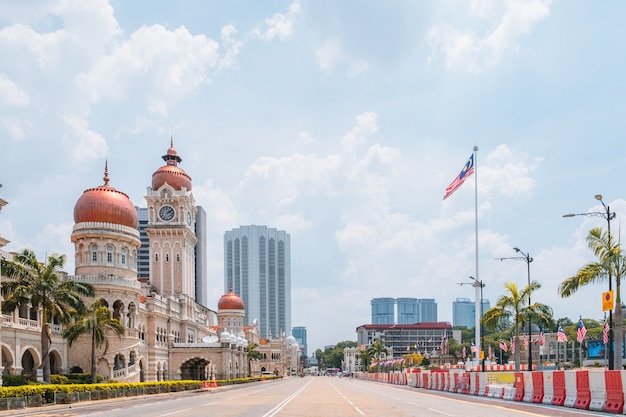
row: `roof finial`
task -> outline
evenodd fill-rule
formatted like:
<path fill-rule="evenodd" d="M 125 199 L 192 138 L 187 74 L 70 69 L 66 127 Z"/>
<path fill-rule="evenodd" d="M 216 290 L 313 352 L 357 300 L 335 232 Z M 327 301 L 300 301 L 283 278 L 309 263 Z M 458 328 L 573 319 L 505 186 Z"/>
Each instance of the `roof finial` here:
<path fill-rule="evenodd" d="M 104 179 L 104 185 L 107 186 L 109 181 L 108 172 L 108 160 L 105 160 L 105 165 L 104 176 L 103 181 Z"/>
<path fill-rule="evenodd" d="M 173 148 L 173 137 L 172 133 L 170 134 L 171 138 L 171 146 L 169 147 Z"/>

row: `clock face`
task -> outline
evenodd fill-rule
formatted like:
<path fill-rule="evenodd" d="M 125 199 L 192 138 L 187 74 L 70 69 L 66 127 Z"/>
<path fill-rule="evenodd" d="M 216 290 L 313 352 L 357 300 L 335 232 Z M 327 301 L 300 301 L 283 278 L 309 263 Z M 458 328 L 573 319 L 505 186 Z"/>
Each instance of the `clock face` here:
<path fill-rule="evenodd" d="M 159 211 L 159 216 L 162 220 L 167 221 L 171 220 L 174 216 L 175 215 L 175 211 L 173 207 L 169 206 L 165 205 L 167 206 L 162 206 Z"/>
<path fill-rule="evenodd" d="M 192 224 L 192 217 L 190 212 L 188 210 L 187 213 L 187 222 L 190 227 Z"/>

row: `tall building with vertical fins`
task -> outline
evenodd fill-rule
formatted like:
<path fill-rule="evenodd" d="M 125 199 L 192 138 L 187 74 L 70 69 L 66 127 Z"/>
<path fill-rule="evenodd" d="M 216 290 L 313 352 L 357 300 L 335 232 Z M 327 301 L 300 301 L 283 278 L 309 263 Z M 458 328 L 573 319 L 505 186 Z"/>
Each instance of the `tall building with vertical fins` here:
<path fill-rule="evenodd" d="M 291 279 L 290 256 L 290 236 L 287 232 L 265 226 L 251 225 L 237 228 L 225 232 L 224 239 L 224 284 L 225 292 L 232 291 L 241 296 L 246 306 L 245 317 L 245 323 L 250 326 L 257 318 L 260 330 L 260 335 L 263 339 L 291 333 Z"/>

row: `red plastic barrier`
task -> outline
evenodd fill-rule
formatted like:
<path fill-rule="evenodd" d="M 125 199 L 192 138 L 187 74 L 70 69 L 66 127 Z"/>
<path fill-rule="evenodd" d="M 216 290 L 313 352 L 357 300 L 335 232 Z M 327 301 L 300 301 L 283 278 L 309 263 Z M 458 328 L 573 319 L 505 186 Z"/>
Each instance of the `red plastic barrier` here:
<path fill-rule="evenodd" d="M 479 377 L 480 373 L 479 374 L 478 372 L 473 374 L 474 376 L 475 383 L 474 392 L 471 394 L 478 396 L 480 391 L 480 381 Z"/>
<path fill-rule="evenodd" d="M 576 380 L 577 396 L 576 401 L 574 404 L 575 409 L 576 408 L 588 410 L 591 400 L 591 396 L 589 380 L 589 371 L 585 370 L 581 370 L 576 372 Z"/>
<path fill-rule="evenodd" d="M 536 371 L 532 373 L 532 383 L 533 389 L 531 402 L 536 403 L 542 403 L 544 395 L 543 372 L 538 372 Z"/>
<path fill-rule="evenodd" d="M 624 405 L 624 391 L 622 386 L 621 371 L 617 370 L 607 370 L 605 373 L 605 384 L 607 396 L 607 400 L 605 410 L 606 412 L 623 414 Z"/>
<path fill-rule="evenodd" d="M 566 398 L 565 375 L 565 371 L 557 371 L 559 370 L 553 372 L 553 395 L 552 404 L 554 405 L 563 406 Z"/>
<path fill-rule="evenodd" d="M 524 374 L 521 372 L 516 372 L 515 375 L 515 382 L 514 386 L 516 391 L 513 399 L 516 401 L 523 401 L 524 395 Z"/>
<path fill-rule="evenodd" d="M 463 394 L 469 394 L 470 392 L 470 374 L 467 372 L 463 372 L 458 375 L 459 380 L 458 387 L 458 391 L 459 391 Z"/>
<path fill-rule="evenodd" d="M 421 388 L 425 388 L 428 389 L 429 387 L 429 373 L 423 373 L 422 375 L 421 373 L 422 379 L 422 381 Z"/>

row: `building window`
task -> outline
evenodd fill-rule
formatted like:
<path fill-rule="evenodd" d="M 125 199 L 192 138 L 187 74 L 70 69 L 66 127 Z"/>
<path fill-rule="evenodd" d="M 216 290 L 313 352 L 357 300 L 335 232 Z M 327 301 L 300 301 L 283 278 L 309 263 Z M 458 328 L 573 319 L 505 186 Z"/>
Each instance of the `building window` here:
<path fill-rule="evenodd" d="M 91 258 L 92 262 L 97 262 L 97 247 L 96 245 L 92 245 L 91 248 Z"/>
<path fill-rule="evenodd" d="M 176 261 L 179 262 L 180 262 L 180 254 L 177 253 L 176 256 Z"/>
<path fill-rule="evenodd" d="M 113 248 L 112 246 L 108 246 L 107 245 L 106 250 L 107 263 L 112 263 L 113 261 Z"/>
<path fill-rule="evenodd" d="M 126 265 L 126 249 L 122 249 L 121 252 L 121 263 L 122 265 Z"/>
<path fill-rule="evenodd" d="M 168 262 L 169 260 L 169 254 L 166 253 L 165 256 L 165 261 Z"/>
<path fill-rule="evenodd" d="M 158 262 L 159 261 L 159 257 L 158 254 L 159 253 L 155 254 L 155 262 Z"/>

